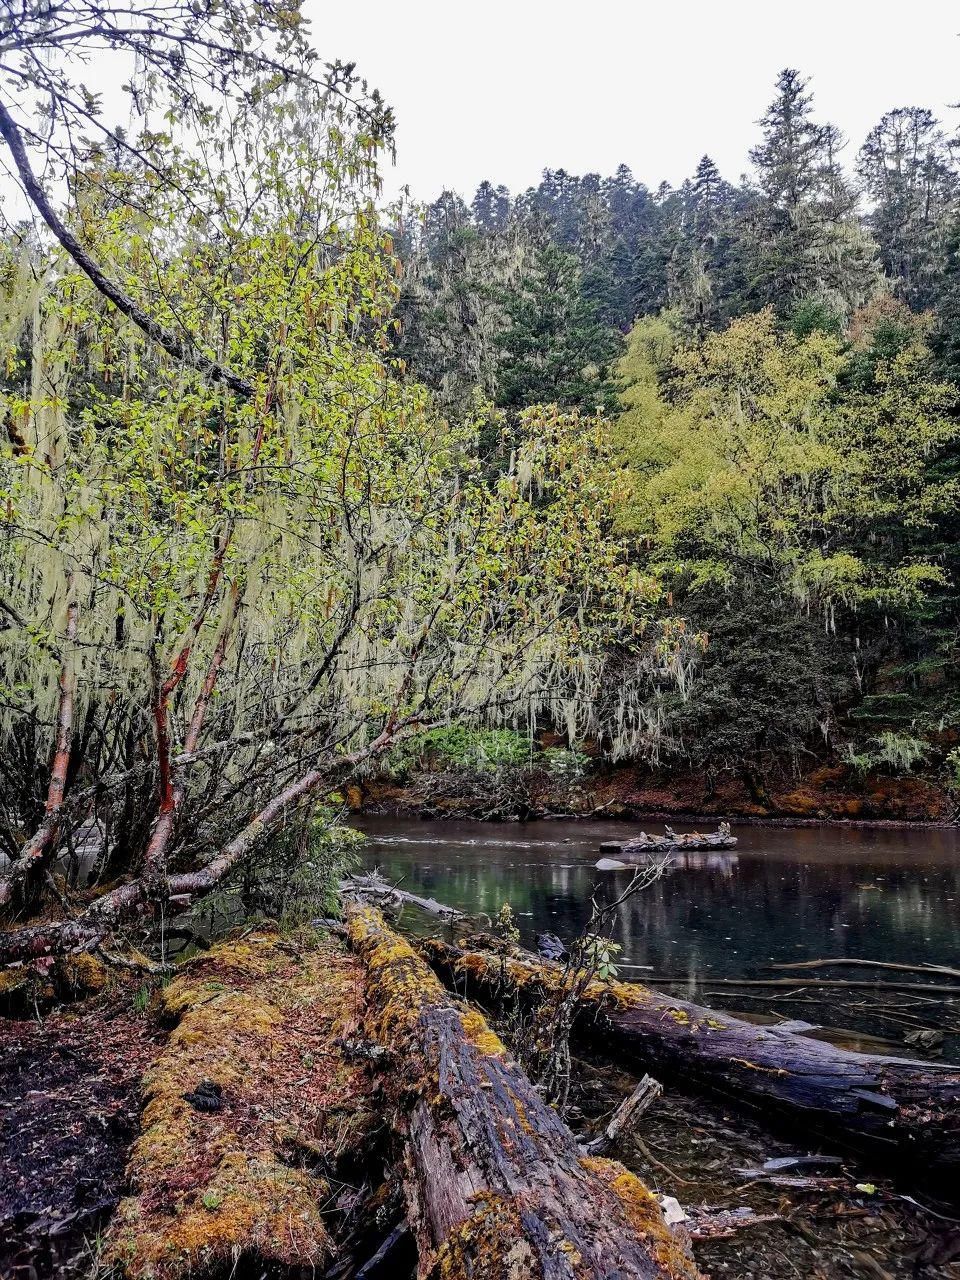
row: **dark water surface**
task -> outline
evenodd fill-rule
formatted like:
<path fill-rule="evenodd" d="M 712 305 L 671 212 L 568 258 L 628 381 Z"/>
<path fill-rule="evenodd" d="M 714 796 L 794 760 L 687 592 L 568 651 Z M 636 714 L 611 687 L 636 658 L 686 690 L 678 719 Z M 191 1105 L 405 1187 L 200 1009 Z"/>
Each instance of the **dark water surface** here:
<path fill-rule="evenodd" d="M 735 851 L 679 855 L 664 878 L 620 908 L 613 932 L 622 964 L 650 967 L 625 976 L 681 976 L 688 981 L 670 990 L 723 1006 L 835 1023 L 900 1038 L 910 1027 L 895 1020 L 921 1017 L 914 994 L 884 997 L 901 1008 L 881 1024 L 865 1008 L 858 989 L 835 993 L 724 990 L 719 978 L 776 977 L 771 964 L 841 956 L 914 964 L 960 965 L 960 832 L 953 829 L 840 827 L 792 828 L 734 826 L 740 843 Z M 527 944 L 545 929 L 569 942 L 589 920 L 591 894 L 614 895 L 629 881 L 629 871 L 601 872 L 595 869 L 600 841 L 637 835 L 639 824 L 557 821 L 517 824 L 365 818 L 358 823 L 370 838 L 363 860 L 406 888 L 471 912 L 494 914 L 508 901 Z M 910 982 L 915 975 L 869 970 L 842 970 L 832 976 Z M 953 1021 L 960 1019 L 960 1004 L 946 1001 Z"/>

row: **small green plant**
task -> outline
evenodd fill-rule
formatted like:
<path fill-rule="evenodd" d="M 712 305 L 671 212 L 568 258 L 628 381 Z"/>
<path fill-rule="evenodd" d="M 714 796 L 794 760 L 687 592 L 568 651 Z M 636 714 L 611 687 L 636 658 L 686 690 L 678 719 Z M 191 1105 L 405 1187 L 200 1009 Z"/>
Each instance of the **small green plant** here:
<path fill-rule="evenodd" d="M 363 834 L 343 824 L 343 811 L 319 805 L 311 814 L 296 816 L 239 865 L 214 894 L 198 904 L 196 913 L 212 920 L 219 918 L 229 927 L 243 919 L 276 921 L 283 929 L 293 929 L 319 916 L 338 916 L 340 909 L 339 883 L 357 863 L 357 851 L 364 841 Z"/>
<path fill-rule="evenodd" d="M 614 959 L 623 951 L 620 945 L 601 935 L 587 935 L 583 940 L 580 949 L 582 963 L 585 968 L 592 969 L 601 980 L 611 980 L 617 978 L 618 970 Z"/>
<path fill-rule="evenodd" d="M 925 741 L 906 734 L 900 734 L 887 730 L 872 740 L 877 744 L 879 761 L 899 772 L 908 772 L 927 755 L 928 745 Z"/>
<path fill-rule="evenodd" d="M 515 921 L 515 917 L 509 902 L 504 902 L 493 922 L 493 930 L 497 936 L 514 945 L 518 944 L 520 940 L 520 933 Z"/>
<path fill-rule="evenodd" d="M 202 1204 L 207 1210 L 214 1211 L 222 1205 L 223 1201 L 223 1197 L 218 1193 L 212 1190 L 204 1193 L 202 1199 Z"/>
<path fill-rule="evenodd" d="M 532 755 L 532 746 L 529 738 L 511 730 L 473 729 L 460 724 L 428 730 L 407 740 L 392 750 L 387 761 L 388 770 L 398 777 L 407 777 L 412 772 L 436 768 L 491 772 L 501 768 L 522 766 L 529 763 Z"/>
<path fill-rule="evenodd" d="M 588 762 L 588 757 L 584 754 L 575 750 L 563 748 L 548 748 L 543 753 L 543 760 L 551 776 L 559 780 L 572 782 L 583 776 Z"/>

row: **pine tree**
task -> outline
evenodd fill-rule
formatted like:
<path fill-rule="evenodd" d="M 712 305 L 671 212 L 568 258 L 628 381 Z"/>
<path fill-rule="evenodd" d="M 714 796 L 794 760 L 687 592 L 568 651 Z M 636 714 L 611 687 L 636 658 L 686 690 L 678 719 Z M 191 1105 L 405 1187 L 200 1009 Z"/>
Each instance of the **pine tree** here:
<path fill-rule="evenodd" d="M 496 341 L 501 353 L 497 403 L 506 408 L 517 409 L 540 403 L 553 403 L 593 412 L 614 404 L 614 391 L 609 375 L 611 362 L 619 353 L 619 338 L 598 316 L 596 305 L 583 294 L 581 269 L 576 256 L 547 240 L 540 245 L 516 286 L 501 290 L 499 296 L 509 322 Z"/>
<path fill-rule="evenodd" d="M 511 204 L 508 189 L 502 185 L 494 186 L 490 181 L 484 180 L 479 185 L 471 205 L 471 211 L 474 224 L 482 232 L 489 232 L 497 230 L 504 226 L 509 216 Z"/>
<path fill-rule="evenodd" d="M 917 309 L 936 303 L 945 266 L 951 211 L 956 207 L 960 179 L 938 121 L 929 110 L 912 107 L 889 111 L 870 132 L 858 156 L 857 170 L 874 208 L 868 220 L 880 250 L 882 265 L 897 294 Z"/>
<path fill-rule="evenodd" d="M 759 176 L 754 206 L 744 220 L 744 252 L 751 260 L 753 297 L 759 305 L 773 304 L 786 315 L 805 298 L 816 297 L 846 315 L 870 297 L 878 285 L 877 250 L 856 216 L 856 197 L 844 176 L 839 158 L 844 139 L 834 126 L 815 123 L 807 82 L 794 69 L 786 69 L 778 75 L 776 97 L 760 121 L 764 140 L 749 153 Z"/>
<path fill-rule="evenodd" d="M 681 220 L 671 256 L 669 290 L 671 304 L 678 307 L 682 316 L 698 331 L 718 326 L 729 314 L 729 307 L 742 287 L 738 279 L 734 254 L 735 219 L 737 206 L 735 189 L 723 180 L 713 160 L 705 154 L 700 161 L 692 181 L 686 182 L 681 190 Z"/>

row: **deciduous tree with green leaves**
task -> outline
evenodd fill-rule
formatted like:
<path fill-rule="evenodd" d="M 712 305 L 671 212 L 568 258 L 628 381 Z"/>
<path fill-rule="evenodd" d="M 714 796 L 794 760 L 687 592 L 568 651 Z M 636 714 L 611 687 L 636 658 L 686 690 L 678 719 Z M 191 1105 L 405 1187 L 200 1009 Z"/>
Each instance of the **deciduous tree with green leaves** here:
<path fill-rule="evenodd" d="M 55 887 L 65 914 L 0 934 L 0 958 L 10 961 L 75 947 L 99 947 L 130 922 L 209 893 L 278 828 L 411 733 L 449 721 L 525 725 L 544 715 L 578 733 L 596 730 L 605 653 L 613 642 L 639 650 L 654 584 L 626 562 L 609 531 L 614 489 L 598 424 L 553 410 L 531 410 L 519 419 L 514 457 L 491 479 L 476 462 L 475 423 L 447 424 L 418 384 L 397 377 L 392 352 L 397 265 L 373 204 L 379 142 L 353 108 L 306 78 L 253 85 L 241 111 L 219 114 L 201 165 L 193 148 L 171 137 L 146 141 L 121 164 L 98 152 L 74 175 L 70 204 L 59 213 L 61 251 L 8 242 L 3 260 L 3 440 L 0 444 L 1 757 L 14 762 L 29 741 L 35 764 L 22 776 L 6 763 L 2 771 L 3 898 L 8 912 L 30 913 Z M 120 881 L 86 903 L 50 876 L 58 854 L 83 837 L 95 848 L 94 881 Z"/>

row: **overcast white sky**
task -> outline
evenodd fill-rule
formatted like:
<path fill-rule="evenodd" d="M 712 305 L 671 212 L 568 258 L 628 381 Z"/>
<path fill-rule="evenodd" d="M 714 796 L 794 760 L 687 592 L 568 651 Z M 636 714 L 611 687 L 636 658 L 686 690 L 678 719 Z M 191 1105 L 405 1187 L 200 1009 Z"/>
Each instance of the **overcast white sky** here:
<path fill-rule="evenodd" d="M 849 137 L 848 164 L 871 126 L 891 107 L 926 105 L 955 127 L 960 118 L 947 104 L 960 101 L 960 4 L 943 0 L 765 0 L 492 0 L 466 4 L 451 0 L 355 1 L 304 0 L 321 56 L 353 61 L 397 111 L 398 166 L 385 175 L 390 190 L 407 183 L 418 198 L 431 197 L 447 186 L 469 194 L 485 176 L 519 190 L 536 182 L 543 167 L 609 173 L 622 161 L 652 187 L 663 179 L 679 184 L 707 151 L 731 181 L 743 171 L 778 70 L 790 64 L 811 78 L 819 118 L 837 123 Z"/>

